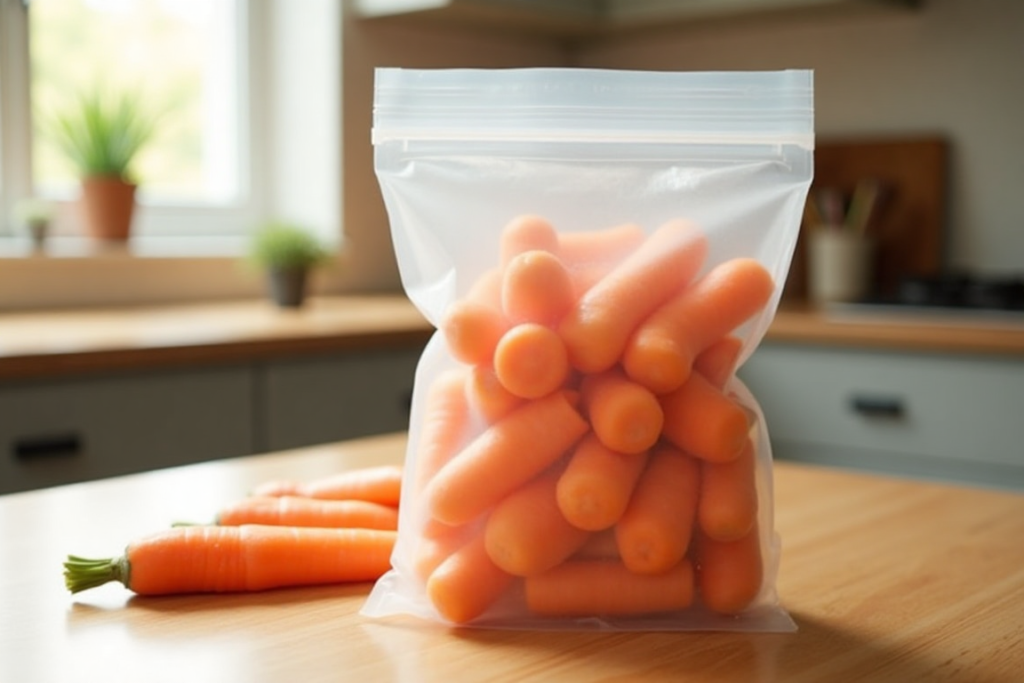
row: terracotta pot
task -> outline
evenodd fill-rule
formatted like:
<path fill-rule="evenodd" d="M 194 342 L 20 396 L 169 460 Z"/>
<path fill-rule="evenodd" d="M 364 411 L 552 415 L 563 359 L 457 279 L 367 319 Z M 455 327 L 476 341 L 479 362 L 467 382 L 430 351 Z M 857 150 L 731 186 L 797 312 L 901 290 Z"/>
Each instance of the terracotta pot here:
<path fill-rule="evenodd" d="M 268 284 L 271 297 L 276 304 L 283 308 L 297 308 L 302 306 L 306 298 L 307 269 L 284 269 L 272 268 L 267 271 Z"/>
<path fill-rule="evenodd" d="M 136 185 L 116 177 L 96 176 L 82 179 L 82 188 L 81 203 L 86 234 L 96 239 L 106 241 L 126 241 L 130 235 L 135 203 Z"/>

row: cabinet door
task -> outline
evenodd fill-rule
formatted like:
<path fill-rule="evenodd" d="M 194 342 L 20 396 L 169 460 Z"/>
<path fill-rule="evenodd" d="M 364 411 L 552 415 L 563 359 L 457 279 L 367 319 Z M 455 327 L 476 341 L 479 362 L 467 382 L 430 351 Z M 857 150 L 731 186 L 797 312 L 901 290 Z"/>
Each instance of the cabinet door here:
<path fill-rule="evenodd" d="M 217 369 L 205 371 L 179 371 L 111 376 L 70 380 L 7 383 L 0 390 L 0 494 L 251 453 L 253 449 L 251 410 L 252 383 L 249 368 Z"/>
<path fill-rule="evenodd" d="M 278 450 L 408 429 L 410 404 L 416 366 L 422 349 L 410 349 L 347 353 L 342 355 L 269 363 L 261 372 L 259 394 L 262 405 L 259 422 L 260 446 L 263 450 Z"/>
<path fill-rule="evenodd" d="M 739 373 L 763 407 L 776 456 L 855 466 L 907 474 L 1004 485 L 1024 486 L 1024 451 L 1018 431 L 1024 403 L 1024 362 L 1003 358 L 828 349 L 766 344 L 753 355 Z"/>

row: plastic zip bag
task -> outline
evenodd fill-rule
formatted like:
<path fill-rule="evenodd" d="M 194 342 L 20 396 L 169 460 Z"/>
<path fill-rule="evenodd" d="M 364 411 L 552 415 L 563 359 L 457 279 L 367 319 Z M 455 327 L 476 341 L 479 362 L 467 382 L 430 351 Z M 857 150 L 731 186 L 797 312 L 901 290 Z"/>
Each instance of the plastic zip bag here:
<path fill-rule="evenodd" d="M 774 591 L 780 544 L 773 527 L 772 460 L 764 414 L 735 371 L 758 345 L 776 310 L 792 256 L 813 168 L 813 79 L 809 71 L 675 73 L 577 69 L 445 70 L 379 69 L 376 74 L 374 124 L 375 168 L 386 205 L 405 293 L 438 329 L 425 350 L 416 373 L 398 536 L 390 571 L 376 583 L 361 613 L 374 617 L 409 613 L 437 623 L 510 628 L 785 631 L 796 629 Z"/>

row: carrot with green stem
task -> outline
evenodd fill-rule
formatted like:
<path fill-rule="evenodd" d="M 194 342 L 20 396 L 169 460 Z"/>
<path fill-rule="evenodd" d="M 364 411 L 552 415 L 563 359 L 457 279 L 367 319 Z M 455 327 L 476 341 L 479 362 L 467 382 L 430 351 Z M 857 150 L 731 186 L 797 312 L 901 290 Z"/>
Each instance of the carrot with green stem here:
<path fill-rule="evenodd" d="M 680 562 L 688 551 L 696 512 L 699 476 L 698 464 L 696 460 L 670 446 L 662 446 L 652 452 L 646 468 L 638 481 L 625 511 L 615 526 L 616 539 L 622 561 L 629 570 L 641 574 L 656 574 L 666 571 Z"/>
<path fill-rule="evenodd" d="M 562 387 L 571 371 L 565 346 L 558 334 L 548 327 L 535 323 L 521 323 L 510 329 L 502 337 L 494 350 L 493 367 L 500 384 L 512 394 L 521 398 L 534 399 L 543 397 Z"/>
<path fill-rule="evenodd" d="M 588 537 L 588 532 L 570 524 L 561 513 L 556 498 L 556 489 L 561 471 L 557 469 L 545 473 L 510 494 L 497 505 L 487 518 L 484 529 L 485 549 L 494 563 L 508 573 L 519 576 L 531 576 L 550 569 L 565 560 L 581 547 Z"/>
<path fill-rule="evenodd" d="M 605 446 L 612 450 L 627 454 L 636 454 L 644 452 L 656 443 L 662 431 L 664 423 L 664 411 L 657 397 L 644 387 L 630 380 L 618 368 L 608 371 L 585 376 L 581 385 L 581 397 L 584 408 L 595 434 Z"/>
<path fill-rule="evenodd" d="M 503 313 L 512 323 L 529 322 L 551 325 L 556 324 L 576 300 L 573 283 L 569 271 L 557 256 L 547 251 L 534 250 L 521 253 L 512 259 L 505 268 L 501 291 Z"/>
<path fill-rule="evenodd" d="M 559 324 L 558 329 L 566 344 L 572 366 L 581 371 L 591 373 L 607 370 L 618 362 L 630 336 L 639 324 L 691 280 L 701 266 L 707 251 L 707 240 L 697 227 L 686 221 L 677 220 L 662 225 L 624 260 L 582 295 Z"/>
<path fill-rule="evenodd" d="M 692 373 L 680 388 L 659 398 L 664 414 L 663 436 L 682 450 L 703 460 L 719 463 L 731 461 L 737 457 L 749 434 L 749 421 L 747 412 L 737 403 L 708 382 L 700 373 Z"/>
<path fill-rule="evenodd" d="M 464 624 L 482 615 L 507 592 L 515 580 L 513 576 L 497 567 L 487 554 L 482 536 L 476 536 L 440 563 L 426 582 L 426 594 L 441 617 L 457 624 Z"/>
<path fill-rule="evenodd" d="M 524 579 L 527 608 L 535 614 L 553 617 L 598 616 L 623 616 L 661 613 L 685 609 L 691 605 L 694 597 L 694 572 L 690 562 L 685 560 L 657 575 L 634 574 L 620 562 L 613 560 L 570 560 L 545 573 Z"/>
<path fill-rule="evenodd" d="M 117 580 L 139 595 L 151 595 L 261 591 L 274 588 L 376 580 L 388 570 L 397 532 L 388 530 L 303 528 L 256 525 L 238 526 L 190 526 L 167 529 L 139 539 L 128 545 L 123 556 L 116 558 L 92 559 L 70 556 L 65 563 L 65 582 L 70 592 L 75 593 Z"/>
<path fill-rule="evenodd" d="M 754 259 L 736 258 L 720 264 L 656 310 L 638 327 L 626 346 L 622 363 L 628 376 L 656 393 L 666 393 L 679 387 L 689 377 L 695 357 L 704 349 L 733 330 L 765 306 L 774 289 L 773 280 L 765 268 Z"/>
<path fill-rule="evenodd" d="M 323 499 L 346 500 L 361 500 L 397 506 L 401 495 L 402 467 L 395 465 L 382 465 L 378 466 L 347 470 L 306 482 L 299 482 L 291 480 L 279 480 L 266 482 L 254 488 L 251 494 L 257 496 L 280 496 L 284 495 Z"/>
<path fill-rule="evenodd" d="M 529 401 L 483 431 L 437 473 L 425 491 L 428 512 L 434 518 L 451 526 L 467 523 L 492 507 L 507 495 L 555 463 L 589 428 L 564 392 L 556 392 L 543 398 Z"/>
<path fill-rule="evenodd" d="M 217 514 L 215 522 L 223 526 L 237 526 L 248 524 L 302 527 L 345 528 L 359 528 L 396 530 L 398 523 L 398 509 L 394 506 L 360 500 L 329 500 L 290 496 L 251 496 L 239 500 L 222 508 Z"/>
<path fill-rule="evenodd" d="M 635 486 L 647 463 L 647 453 L 625 454 L 611 450 L 592 433 L 585 436 L 575 448 L 564 471 L 559 478 L 556 491 L 558 507 L 566 520 L 575 527 L 591 531 L 606 529 L 614 525 L 625 511 Z"/>

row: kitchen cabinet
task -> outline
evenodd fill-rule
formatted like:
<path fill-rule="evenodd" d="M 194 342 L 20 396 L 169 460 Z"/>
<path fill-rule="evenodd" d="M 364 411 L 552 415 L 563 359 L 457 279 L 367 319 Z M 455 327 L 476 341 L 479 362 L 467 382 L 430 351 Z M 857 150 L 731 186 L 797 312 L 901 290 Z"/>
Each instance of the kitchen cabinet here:
<path fill-rule="evenodd" d="M 905 352 L 878 349 L 832 348 L 795 344 L 763 343 L 738 373 L 757 398 L 765 414 L 774 454 L 777 458 L 861 468 L 925 478 L 954 480 L 999 486 L 1024 487 L 1024 450 L 1020 435 L 1021 408 L 1024 404 L 1024 361 L 1014 356 Z"/>

